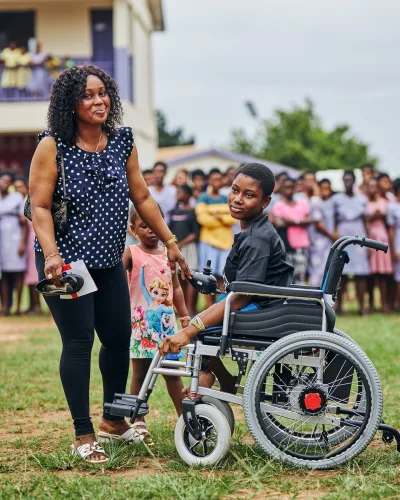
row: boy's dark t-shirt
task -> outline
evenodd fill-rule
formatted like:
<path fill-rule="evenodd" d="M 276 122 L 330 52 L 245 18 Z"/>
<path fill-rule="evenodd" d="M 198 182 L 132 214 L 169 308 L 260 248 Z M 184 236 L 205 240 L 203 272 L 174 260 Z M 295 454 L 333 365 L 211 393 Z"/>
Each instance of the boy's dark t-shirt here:
<path fill-rule="evenodd" d="M 224 279 L 226 288 L 233 281 L 245 281 L 259 283 L 267 285 L 285 287 L 289 286 L 292 281 L 293 273 L 293 267 L 287 255 L 284 244 L 269 220 L 267 214 L 262 214 L 248 227 L 239 234 L 235 235 L 233 247 L 227 259 L 224 271 Z M 264 307 L 272 300 L 265 297 L 260 297 L 254 296 L 251 301 L 257 303 L 260 307 Z"/>
<path fill-rule="evenodd" d="M 179 241 L 181 240 L 190 234 L 194 232 L 197 236 L 199 232 L 199 226 L 196 218 L 194 209 L 183 209 L 176 207 L 171 213 L 169 226 L 172 233 L 175 234 Z"/>

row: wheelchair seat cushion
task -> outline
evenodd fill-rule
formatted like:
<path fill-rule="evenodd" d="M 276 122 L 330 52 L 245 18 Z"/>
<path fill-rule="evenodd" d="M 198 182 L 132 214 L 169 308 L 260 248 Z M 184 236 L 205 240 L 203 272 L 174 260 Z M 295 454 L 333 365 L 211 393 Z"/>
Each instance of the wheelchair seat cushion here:
<path fill-rule="evenodd" d="M 231 335 L 233 340 L 239 341 L 244 345 L 246 340 L 254 340 L 270 342 L 278 339 L 295 332 L 314 330 L 320 331 L 322 328 L 322 308 L 320 304 L 304 300 L 292 299 L 285 301 L 280 301 L 260 310 L 256 310 L 248 311 L 244 310 L 231 312 L 230 327 L 229 335 Z M 198 338 L 202 340 L 211 335 L 214 337 L 222 335 L 222 326 L 215 326 L 206 329 L 198 334 Z M 327 331 L 333 331 L 335 323 L 335 312 L 326 304 Z"/>

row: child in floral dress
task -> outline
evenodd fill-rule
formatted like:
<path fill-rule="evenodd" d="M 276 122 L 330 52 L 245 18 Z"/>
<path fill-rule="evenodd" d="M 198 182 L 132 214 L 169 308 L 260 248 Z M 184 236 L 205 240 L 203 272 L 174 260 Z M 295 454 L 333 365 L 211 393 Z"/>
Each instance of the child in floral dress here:
<path fill-rule="evenodd" d="M 165 248 L 159 245 L 159 241 L 157 237 L 139 216 L 133 206 L 130 212 L 129 221 L 131 229 L 139 241 L 138 245 L 132 245 L 125 249 L 123 257 L 124 266 L 127 272 L 131 306 L 132 330 L 130 353 L 133 371 L 130 389 L 131 394 L 138 394 L 150 365 L 151 360 L 158 349 L 159 344 L 165 337 L 176 333 L 177 328 L 174 310 L 174 305 L 179 315 L 182 327 L 186 327 L 190 320 L 177 274 L 172 275 Z M 169 394 L 179 416 L 181 411 L 183 383 L 181 377 L 165 376 L 166 383 Z M 141 434 L 147 443 L 151 443 L 151 437 L 143 419 L 137 419 L 134 425 L 139 434 Z M 179 355 L 169 355 L 169 359 L 177 359 L 183 356 L 182 351 Z"/>

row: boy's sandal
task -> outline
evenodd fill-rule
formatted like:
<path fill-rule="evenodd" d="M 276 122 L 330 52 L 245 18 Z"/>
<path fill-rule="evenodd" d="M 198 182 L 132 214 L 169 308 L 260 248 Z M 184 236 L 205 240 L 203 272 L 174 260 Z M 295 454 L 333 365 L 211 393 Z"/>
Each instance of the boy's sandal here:
<path fill-rule="evenodd" d="M 129 444 L 137 443 L 143 441 L 144 437 L 134 427 L 130 427 L 126 432 L 121 435 L 99 431 L 98 434 L 98 441 L 101 443 L 113 441 L 118 441 L 123 442 Z"/>
<path fill-rule="evenodd" d="M 143 421 L 138 421 L 133 424 L 133 426 L 141 437 L 141 438 L 144 442 L 145 443 L 150 446 L 154 444 L 153 440 L 152 440 L 150 432 L 147 430 L 146 423 Z"/>
<path fill-rule="evenodd" d="M 100 447 L 98 443 L 95 440 L 92 445 L 88 443 L 78 446 L 74 445 L 76 444 L 71 445 L 72 449 L 72 455 L 78 456 L 87 462 L 93 464 L 98 464 L 103 463 L 108 461 L 108 457 L 105 454 L 104 449 Z M 94 454 L 94 453 L 103 455 L 103 458 L 95 459 L 93 460 L 89 459 L 90 456 Z"/>

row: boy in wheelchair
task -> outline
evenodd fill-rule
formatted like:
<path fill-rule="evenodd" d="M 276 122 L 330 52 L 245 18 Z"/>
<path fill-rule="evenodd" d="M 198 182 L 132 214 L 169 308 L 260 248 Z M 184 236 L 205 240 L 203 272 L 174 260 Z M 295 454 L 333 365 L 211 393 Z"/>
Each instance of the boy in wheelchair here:
<path fill-rule="evenodd" d="M 271 201 L 271 195 L 275 186 L 274 174 L 266 165 L 251 163 L 240 167 L 236 172 L 228 198 L 228 202 L 231 216 L 240 221 L 241 232 L 235 236 L 233 247 L 227 259 L 224 271 L 225 292 L 229 290 L 229 283 L 236 281 L 243 281 L 281 287 L 289 287 L 293 276 L 293 267 L 286 253 L 285 246 L 264 211 Z M 164 356 L 170 353 L 179 353 L 182 346 L 189 344 L 201 331 L 216 325 L 221 325 L 224 313 L 224 302 L 223 299 L 193 318 L 190 324 L 178 333 L 163 340 L 159 347 L 160 353 Z M 222 391 L 235 393 L 234 378 L 225 367 L 219 358 L 204 358 L 200 378 L 200 385 L 211 388 L 217 376 Z M 231 310 L 240 310 L 248 306 L 251 300 L 260 310 L 269 306 L 274 299 L 262 297 L 234 296 L 231 305 Z M 290 221 L 295 225 L 297 221 Z"/>
<path fill-rule="evenodd" d="M 354 458 L 366 448 L 378 429 L 383 431 L 382 440 L 388 443 L 395 439 L 400 452 L 400 432 L 382 421 L 383 395 L 378 375 L 372 363 L 355 342 L 344 333 L 334 328 L 335 316 L 332 306 L 335 300 L 344 266 L 349 260 L 345 247 L 352 244 L 387 252 L 388 244 L 364 238 L 345 236 L 332 245 L 325 268 L 322 287 L 291 286 L 293 267 L 289 261 L 282 241 L 263 212 L 269 203 L 274 184 L 272 172 L 262 164 L 248 164 L 237 170 L 228 199 L 231 215 L 240 220 L 242 232 L 236 237 L 224 269 L 227 297 L 195 317 L 187 327 L 161 342 L 138 395 L 115 394 L 113 403 L 105 403 L 105 410 L 112 415 L 127 416 L 132 421 L 149 412 L 148 400 L 159 374 L 190 377 L 190 389 L 182 404 L 183 412 L 175 427 L 174 438 L 178 454 L 189 465 L 215 465 L 228 453 L 235 420 L 230 403 L 243 405 L 245 421 L 255 441 L 272 457 L 292 465 L 317 469 L 324 469 L 343 464 Z M 217 284 L 207 265 L 203 273 L 193 273 L 190 283 L 203 293 L 215 293 Z M 220 359 L 226 356 L 237 362 L 239 373 L 236 379 L 226 369 Z M 178 352 L 187 345 L 187 362 L 168 361 L 163 356 Z M 234 394 L 244 374 L 243 396 Z M 216 376 L 219 380 L 220 390 L 211 389 Z"/>

